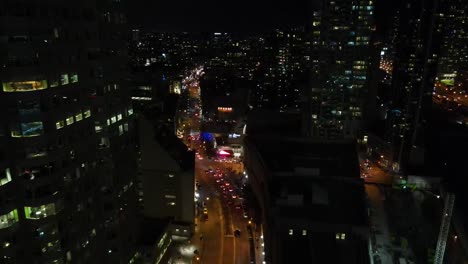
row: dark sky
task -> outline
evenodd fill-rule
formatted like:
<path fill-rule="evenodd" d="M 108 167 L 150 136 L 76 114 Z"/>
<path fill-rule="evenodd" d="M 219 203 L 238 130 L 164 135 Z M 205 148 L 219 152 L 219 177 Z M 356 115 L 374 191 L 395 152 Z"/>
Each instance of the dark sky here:
<path fill-rule="evenodd" d="M 309 13 L 323 0 L 126 0 L 130 24 L 135 27 L 140 27 L 166 31 L 249 31 L 266 30 L 278 27 L 293 25 L 306 25 Z M 392 1 L 386 0 L 376 0 L 376 19 L 378 31 L 386 31 L 392 7 Z"/>
<path fill-rule="evenodd" d="M 175 0 L 128 0 L 127 4 L 129 13 L 129 20 L 131 24 L 163 30 L 206 31 L 249 31 L 265 29 L 286 25 L 297 24 L 303 25 L 306 20 L 306 14 L 307 6 L 311 0 L 290 0 L 286 1 L 256 0 Z"/>

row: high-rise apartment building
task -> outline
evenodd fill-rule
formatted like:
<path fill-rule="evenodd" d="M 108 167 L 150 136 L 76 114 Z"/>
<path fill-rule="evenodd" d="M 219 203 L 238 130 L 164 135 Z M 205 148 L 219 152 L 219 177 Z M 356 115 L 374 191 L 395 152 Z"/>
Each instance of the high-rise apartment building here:
<path fill-rule="evenodd" d="M 442 31 L 442 19 L 443 15 L 440 11 L 439 1 L 426 1 L 415 0 L 411 1 L 401 1 L 398 5 L 394 20 L 396 25 L 392 36 L 392 50 L 387 51 L 394 54 L 391 72 L 391 92 L 388 98 L 387 107 L 385 140 L 391 144 L 394 150 L 392 156 L 383 158 L 391 162 L 395 170 L 410 166 L 421 166 L 424 161 L 424 144 L 426 140 L 424 131 L 428 123 L 428 115 L 431 110 L 432 96 L 437 67 L 439 53 L 440 35 Z"/>
<path fill-rule="evenodd" d="M 277 29 L 270 33 L 264 34 L 264 37 L 259 38 L 258 46 L 262 48 L 260 58 L 254 67 L 256 86 L 252 93 L 252 103 L 254 107 L 273 109 L 282 111 L 299 110 L 301 106 L 302 93 L 303 91 L 301 84 L 306 82 L 303 74 L 306 70 L 307 49 L 304 28 L 300 27 L 292 27 L 286 30 Z"/>
<path fill-rule="evenodd" d="M 365 97 L 367 93 L 367 79 L 371 53 L 370 38 L 374 29 L 373 18 L 374 1 L 370 0 L 323 0 L 313 13 L 309 36 L 311 48 L 310 55 L 311 83 L 306 95 L 310 102 L 306 120 L 311 120 L 309 133 L 313 136 L 328 138 L 335 138 L 355 136 L 360 127 L 363 117 L 363 113 L 365 106 Z"/>
<path fill-rule="evenodd" d="M 468 92 L 468 32 L 466 29 L 466 24 L 468 23 L 466 3 L 460 0 L 452 0 L 450 1 L 446 1 L 441 4 L 444 26 L 442 29 L 443 38 L 441 44 L 441 50 L 438 67 L 437 77 L 440 82 L 447 86 L 455 86 L 455 89 L 464 89 L 465 92 Z"/>
<path fill-rule="evenodd" d="M 2 66 L 0 100 L 0 252 L 2 263 L 128 263 L 134 253 L 133 242 L 135 238 L 134 229 L 136 225 L 134 181 L 136 170 L 132 118 L 133 111 L 123 78 L 125 74 L 126 50 L 124 41 L 126 37 L 125 18 L 120 2 L 103 0 L 95 1 L 84 0 L 72 4 L 50 0 L 42 1 L 2 1 L 0 10 L 0 61 Z"/>

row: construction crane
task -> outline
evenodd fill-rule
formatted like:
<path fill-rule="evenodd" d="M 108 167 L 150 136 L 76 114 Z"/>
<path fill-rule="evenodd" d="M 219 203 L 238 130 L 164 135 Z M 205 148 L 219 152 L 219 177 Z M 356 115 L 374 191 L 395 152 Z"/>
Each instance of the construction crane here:
<path fill-rule="evenodd" d="M 442 220 L 436 249 L 435 254 L 434 260 L 434 264 L 443 264 L 444 257 L 446 246 L 448 235 L 449 233 L 452 214 L 455 200 L 455 194 L 447 192 L 445 196 L 444 210 L 443 211 Z"/>

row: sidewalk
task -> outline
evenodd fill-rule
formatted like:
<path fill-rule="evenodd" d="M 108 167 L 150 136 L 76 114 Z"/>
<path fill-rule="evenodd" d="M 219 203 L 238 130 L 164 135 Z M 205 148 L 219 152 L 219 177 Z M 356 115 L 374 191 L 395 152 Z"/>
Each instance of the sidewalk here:
<path fill-rule="evenodd" d="M 260 232 L 262 231 L 254 230 L 252 227 L 252 241 L 251 241 L 253 248 L 255 256 L 255 264 L 260 264 L 264 263 L 264 255 L 261 253 L 264 252 L 263 241 L 263 239 L 261 234 Z"/>
<path fill-rule="evenodd" d="M 365 186 L 371 205 L 371 213 L 370 217 L 371 221 L 371 249 L 372 262 L 376 264 L 381 263 L 393 263 L 393 255 L 391 251 L 392 245 L 387 221 L 387 217 L 384 209 L 382 199 L 383 199 L 379 189 L 376 185 L 367 185 Z"/>

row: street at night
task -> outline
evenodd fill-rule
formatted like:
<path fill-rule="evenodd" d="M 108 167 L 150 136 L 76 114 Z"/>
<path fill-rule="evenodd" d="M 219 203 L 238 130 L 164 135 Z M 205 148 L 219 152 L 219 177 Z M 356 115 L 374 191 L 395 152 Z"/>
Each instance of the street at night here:
<path fill-rule="evenodd" d="M 0 264 L 63 264 L 84 263 L 159 264 L 468 264 L 468 161 L 468 6 L 465 0 L 304 0 L 270 1 L 265 0 L 211 1 L 99 0 L 55 1 L 2 0 L 0 4 L 0 245 Z"/>

